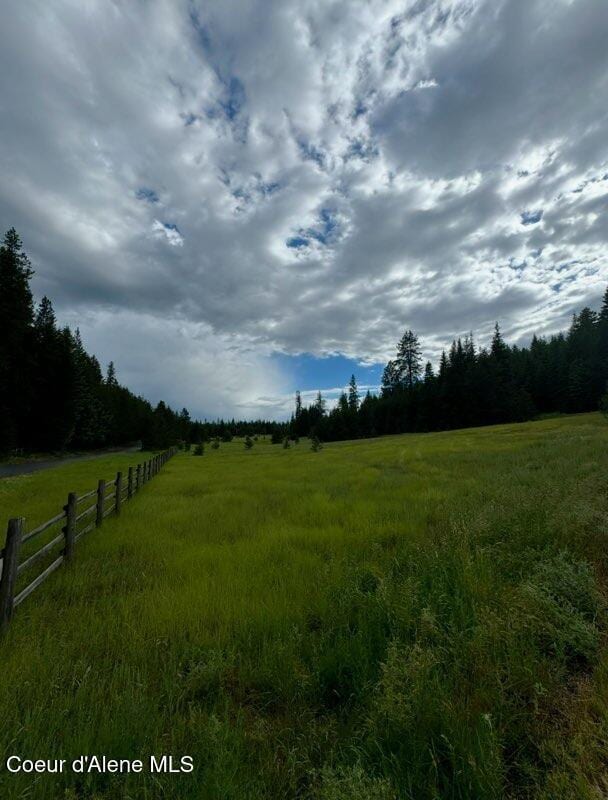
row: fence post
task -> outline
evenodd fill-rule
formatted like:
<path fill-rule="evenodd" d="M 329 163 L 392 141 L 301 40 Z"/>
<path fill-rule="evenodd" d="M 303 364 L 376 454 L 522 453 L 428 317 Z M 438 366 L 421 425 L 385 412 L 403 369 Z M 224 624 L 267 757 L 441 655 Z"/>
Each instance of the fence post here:
<path fill-rule="evenodd" d="M 102 526 L 104 510 L 105 490 L 105 480 L 100 479 L 98 483 L 97 496 L 96 521 L 96 527 Z"/>
<path fill-rule="evenodd" d="M 127 493 L 127 499 L 131 499 L 133 492 L 133 467 L 129 466 L 128 472 Z"/>
<path fill-rule="evenodd" d="M 11 518 L 8 523 L 0 583 L 0 634 L 6 630 L 10 622 L 13 612 L 14 593 L 17 574 L 19 552 L 22 538 L 24 518 Z"/>
<path fill-rule="evenodd" d="M 138 490 L 140 489 L 141 481 L 141 464 L 138 464 L 136 470 L 136 489 Z"/>
<path fill-rule="evenodd" d="M 118 516 L 120 513 L 122 498 L 122 490 L 123 486 L 122 477 L 122 472 L 118 471 L 116 476 L 115 489 L 115 512 Z"/>
<path fill-rule="evenodd" d="M 65 508 L 66 512 L 66 524 L 64 530 L 65 541 L 64 556 L 65 562 L 70 561 L 73 557 L 74 546 L 75 542 L 77 497 L 76 493 L 71 492 L 68 495 L 67 503 Z"/>

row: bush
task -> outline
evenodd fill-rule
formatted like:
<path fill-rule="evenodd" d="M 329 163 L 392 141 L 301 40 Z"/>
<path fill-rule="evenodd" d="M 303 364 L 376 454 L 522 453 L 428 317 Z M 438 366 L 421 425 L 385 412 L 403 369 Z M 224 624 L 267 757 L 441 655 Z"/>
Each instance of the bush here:
<path fill-rule="evenodd" d="M 316 435 L 312 437 L 311 442 L 311 450 L 314 452 L 319 452 L 322 448 L 322 444 L 319 438 Z"/>
<path fill-rule="evenodd" d="M 245 449 L 250 450 L 253 446 L 253 441 L 250 436 L 246 436 L 244 444 Z"/>
<path fill-rule="evenodd" d="M 220 441 L 217 437 L 213 439 L 211 444 L 211 448 L 215 450 L 219 449 L 220 445 Z"/>
<path fill-rule="evenodd" d="M 289 449 L 290 447 L 290 442 L 288 437 L 284 437 L 283 442 L 283 449 Z"/>
<path fill-rule="evenodd" d="M 277 429 L 272 432 L 271 439 L 271 443 L 274 444 L 278 444 L 282 442 L 283 438 L 280 430 Z"/>
<path fill-rule="evenodd" d="M 204 446 L 202 443 L 198 443 L 195 447 L 193 453 L 194 456 L 203 456 L 204 454 Z"/>

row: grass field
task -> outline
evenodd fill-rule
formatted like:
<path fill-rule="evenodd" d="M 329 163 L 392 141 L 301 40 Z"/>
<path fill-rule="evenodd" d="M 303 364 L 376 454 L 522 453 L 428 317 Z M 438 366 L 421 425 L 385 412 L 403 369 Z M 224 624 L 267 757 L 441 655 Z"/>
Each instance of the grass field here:
<path fill-rule="evenodd" d="M 79 544 L 74 565 L 59 571 L 20 607 L 0 650 L 0 762 L 13 754 L 31 758 L 72 758 L 84 754 L 146 759 L 150 754 L 194 757 L 192 774 L 0 775 L 1 798 L 172 798 L 176 800 L 294 798 L 353 800 L 494 798 L 585 799 L 608 797 L 608 662 L 605 593 L 608 571 L 608 425 L 600 415 L 581 415 L 518 425 L 332 444 L 313 454 L 305 441 L 289 450 L 260 441 L 247 453 L 238 441 L 198 458 L 180 454 L 122 512 Z M 132 455 L 78 463 L 0 483 L 0 520 L 20 512 L 34 523 L 55 512 L 68 489 L 88 488 L 134 460 Z"/>

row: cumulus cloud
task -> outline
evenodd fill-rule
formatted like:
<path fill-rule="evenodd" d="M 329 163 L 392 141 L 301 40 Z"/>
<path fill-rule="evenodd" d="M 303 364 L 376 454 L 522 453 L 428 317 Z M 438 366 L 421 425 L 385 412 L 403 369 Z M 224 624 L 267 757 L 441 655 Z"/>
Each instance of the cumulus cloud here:
<path fill-rule="evenodd" d="M 124 380 L 140 391 L 188 403 L 196 414 L 280 411 L 276 397 L 292 388 L 267 360 L 270 352 L 348 355 L 367 363 L 386 359 L 404 326 L 417 329 L 431 358 L 451 337 L 473 329 L 483 341 L 498 318 L 506 334 L 524 342 L 532 331 L 549 333 L 566 325 L 573 309 L 597 302 L 608 278 L 606 208 L 608 201 L 608 5 L 602 0 L 375 0 L 364 3 L 243 0 L 159 0 L 153 4 L 32 0 L 9 8 L 0 31 L 0 223 L 18 227 L 36 264 L 35 289 L 54 298 L 61 319 L 90 320 L 89 345 L 115 359 Z M 154 374 L 150 337 L 129 336 L 129 348 L 107 349 L 126 318 L 135 331 L 156 324 L 168 343 L 172 372 Z M 221 373 L 211 374 L 219 352 L 230 354 Z M 251 380 L 254 372 L 268 369 L 270 387 Z M 217 377 L 232 391 L 222 393 Z"/>

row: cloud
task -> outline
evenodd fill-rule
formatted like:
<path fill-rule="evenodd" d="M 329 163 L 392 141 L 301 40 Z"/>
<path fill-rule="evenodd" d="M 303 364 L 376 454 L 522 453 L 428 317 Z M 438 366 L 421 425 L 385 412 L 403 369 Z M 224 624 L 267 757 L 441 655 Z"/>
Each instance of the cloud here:
<path fill-rule="evenodd" d="M 90 348 L 105 353 L 119 324 L 157 325 L 173 341 L 171 377 L 147 380 L 135 364 L 155 364 L 149 340 L 137 336 L 111 354 L 124 380 L 139 390 L 182 397 L 195 413 L 209 413 L 224 401 L 226 413 L 269 409 L 266 398 L 282 394 L 288 375 L 275 372 L 256 407 L 238 360 L 264 370 L 270 353 L 343 354 L 367 363 L 387 359 L 404 327 L 416 328 L 431 358 L 454 336 L 473 329 L 484 342 L 498 318 L 506 334 L 524 342 L 534 330 L 549 333 L 567 325 L 572 311 L 586 303 L 597 304 L 608 279 L 607 239 L 608 169 L 608 7 L 603 0 L 427 0 L 404 5 L 401 0 L 372 0 L 364 4 L 290 0 L 275 5 L 259 0 L 169 0 L 130 4 L 32 0 L 7 10 L 0 33 L 0 224 L 17 226 L 36 265 L 35 290 L 53 297 L 61 320 L 97 320 L 88 333 Z M 211 372 L 220 342 L 231 342 L 222 379 L 232 391 L 222 395 Z M 192 332 L 181 355 L 176 330 Z M 196 361 L 196 392 L 190 379 Z"/>
<path fill-rule="evenodd" d="M 79 325 L 84 344 L 89 350 L 93 344 L 103 366 L 114 360 L 118 365 L 118 378 L 122 383 L 126 376 L 153 404 L 162 399 L 178 410 L 185 405 L 210 419 L 231 417 L 233 413 L 249 418 L 256 417 L 262 405 L 260 398 L 274 396 L 276 408 L 271 408 L 272 415 L 289 413 L 293 404 L 291 394 L 282 374 L 269 356 L 253 349 L 245 342 L 233 336 L 217 335 L 205 324 L 165 320 L 161 325 L 154 314 L 135 313 L 125 310 L 105 312 L 96 310 L 78 314 L 66 314 L 67 320 L 75 326 Z"/>
<path fill-rule="evenodd" d="M 172 223 L 162 222 L 156 218 L 152 224 L 152 229 L 156 236 L 166 240 L 169 245 L 182 247 L 184 243 L 183 237 L 176 224 Z"/>

